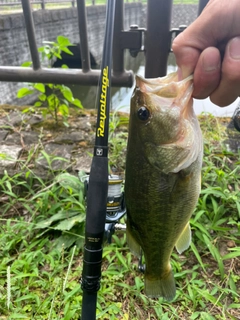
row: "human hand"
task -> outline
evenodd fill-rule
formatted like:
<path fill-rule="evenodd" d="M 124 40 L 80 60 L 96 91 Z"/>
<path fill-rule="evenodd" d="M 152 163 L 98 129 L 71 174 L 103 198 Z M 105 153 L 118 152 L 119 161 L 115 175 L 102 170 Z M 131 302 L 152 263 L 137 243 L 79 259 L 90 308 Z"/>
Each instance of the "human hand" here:
<path fill-rule="evenodd" d="M 185 30 L 174 39 L 172 46 L 173 51 L 175 55 L 177 64 L 179 67 L 179 79 L 184 78 L 194 72 L 194 89 L 193 98 L 203 99 L 209 96 L 212 102 L 222 107 L 231 104 L 240 94 L 240 9 L 239 0 L 210 0 L 200 16 Z"/>

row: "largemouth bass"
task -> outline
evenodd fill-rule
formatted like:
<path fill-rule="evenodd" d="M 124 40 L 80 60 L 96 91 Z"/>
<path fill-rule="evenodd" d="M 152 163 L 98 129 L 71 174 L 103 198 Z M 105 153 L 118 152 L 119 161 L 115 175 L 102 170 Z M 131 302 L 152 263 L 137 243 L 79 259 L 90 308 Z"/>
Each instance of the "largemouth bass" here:
<path fill-rule="evenodd" d="M 196 205 L 200 193 L 202 157 L 203 148 L 201 132 L 197 118 L 193 110 L 193 103 L 191 95 L 193 90 L 193 81 L 191 76 L 177 83 L 177 74 L 174 73 L 162 78 L 146 79 L 136 76 L 136 86 L 131 101 L 128 144 L 127 150 L 125 191 L 127 214 L 127 241 L 131 251 L 139 257 L 142 251 L 144 255 L 146 267 L 145 272 L 145 293 L 150 297 L 163 297 L 168 300 L 173 300 L 176 290 L 175 283 L 170 263 L 170 258 L 174 245 L 180 254 L 189 247 L 191 240 L 191 232 L 189 224 L 189 220 Z"/>

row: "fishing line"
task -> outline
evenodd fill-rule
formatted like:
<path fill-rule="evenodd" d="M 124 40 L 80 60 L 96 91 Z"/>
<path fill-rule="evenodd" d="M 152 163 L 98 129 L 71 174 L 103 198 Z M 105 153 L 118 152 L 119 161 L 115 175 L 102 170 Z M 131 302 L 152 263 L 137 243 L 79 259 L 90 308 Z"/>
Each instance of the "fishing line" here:
<path fill-rule="evenodd" d="M 101 81 L 101 77 L 102 76 L 98 77 L 98 81 L 95 94 L 95 103 L 94 110 L 98 110 L 98 93 Z M 101 60 L 100 66 L 100 70 L 104 69 L 103 68 L 103 61 Z"/>

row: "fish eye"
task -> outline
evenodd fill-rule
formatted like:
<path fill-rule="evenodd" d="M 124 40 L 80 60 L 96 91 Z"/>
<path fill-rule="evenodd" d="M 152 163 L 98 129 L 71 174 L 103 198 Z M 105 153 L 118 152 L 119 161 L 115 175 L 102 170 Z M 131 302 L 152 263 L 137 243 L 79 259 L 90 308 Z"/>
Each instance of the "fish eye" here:
<path fill-rule="evenodd" d="M 143 121 L 144 121 L 148 120 L 150 116 L 150 112 L 149 109 L 144 106 L 141 106 L 137 111 L 138 118 Z"/>

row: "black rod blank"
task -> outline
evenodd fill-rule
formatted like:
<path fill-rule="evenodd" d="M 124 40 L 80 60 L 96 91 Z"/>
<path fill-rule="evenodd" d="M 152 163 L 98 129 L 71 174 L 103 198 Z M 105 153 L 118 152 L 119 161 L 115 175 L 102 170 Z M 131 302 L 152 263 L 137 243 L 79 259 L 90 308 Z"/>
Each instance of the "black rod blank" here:
<path fill-rule="evenodd" d="M 108 129 L 109 121 L 111 78 L 112 54 L 113 31 L 115 7 L 115 0 L 107 0 L 107 7 L 106 21 L 101 72 L 97 104 L 98 112 L 94 152 L 89 179 L 87 199 L 87 209 L 85 233 L 85 240 L 81 286 L 83 291 L 82 310 L 81 320 L 96 320 L 96 308 L 97 292 L 100 287 L 102 256 L 102 247 L 105 228 L 108 187 Z"/>

